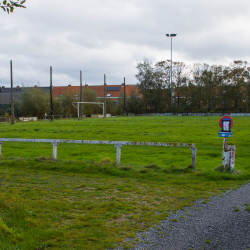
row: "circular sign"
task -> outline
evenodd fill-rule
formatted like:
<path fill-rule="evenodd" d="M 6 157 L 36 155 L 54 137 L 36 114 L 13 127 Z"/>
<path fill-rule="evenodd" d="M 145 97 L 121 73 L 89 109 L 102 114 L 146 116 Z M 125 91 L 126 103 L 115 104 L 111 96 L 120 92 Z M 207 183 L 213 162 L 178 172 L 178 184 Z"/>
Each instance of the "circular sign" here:
<path fill-rule="evenodd" d="M 227 116 L 222 117 L 219 121 L 219 125 L 222 129 L 222 121 L 225 120 L 230 120 L 231 121 L 230 128 L 231 129 L 233 125 L 233 121 L 231 117 Z"/>

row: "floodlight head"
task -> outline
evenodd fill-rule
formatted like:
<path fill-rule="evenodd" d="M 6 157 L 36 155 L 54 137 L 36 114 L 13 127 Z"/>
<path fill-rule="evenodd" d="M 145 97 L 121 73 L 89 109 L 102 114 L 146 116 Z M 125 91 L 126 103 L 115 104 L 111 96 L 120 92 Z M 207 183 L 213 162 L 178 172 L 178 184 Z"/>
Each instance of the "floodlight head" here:
<path fill-rule="evenodd" d="M 178 34 L 170 34 L 171 37 L 174 37 Z"/>
<path fill-rule="evenodd" d="M 169 37 L 169 34 L 166 34 L 167 37 Z"/>

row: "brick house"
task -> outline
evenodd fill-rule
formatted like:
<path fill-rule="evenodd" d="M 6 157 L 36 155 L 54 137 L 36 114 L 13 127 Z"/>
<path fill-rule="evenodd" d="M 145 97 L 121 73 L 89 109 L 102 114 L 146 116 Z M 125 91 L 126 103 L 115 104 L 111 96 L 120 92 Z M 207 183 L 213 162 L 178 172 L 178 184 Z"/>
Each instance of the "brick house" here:
<path fill-rule="evenodd" d="M 80 86 L 72 86 L 68 85 L 70 86 L 63 86 L 59 87 L 55 86 L 53 88 L 53 97 L 58 98 L 56 97 L 62 96 L 69 93 L 75 96 L 78 100 L 80 91 Z M 112 99 L 112 100 L 116 103 L 120 97 L 124 92 L 124 85 L 122 84 L 120 85 L 106 85 L 106 98 Z M 104 96 L 104 85 L 95 85 L 91 86 L 91 85 L 86 84 L 82 86 L 82 90 L 86 89 L 90 89 L 95 91 L 97 95 L 97 98 L 103 98 Z M 137 95 L 135 96 L 141 97 L 141 95 L 137 86 L 138 85 L 126 85 L 125 88 L 125 92 L 126 96 L 130 96 L 133 92 Z"/>

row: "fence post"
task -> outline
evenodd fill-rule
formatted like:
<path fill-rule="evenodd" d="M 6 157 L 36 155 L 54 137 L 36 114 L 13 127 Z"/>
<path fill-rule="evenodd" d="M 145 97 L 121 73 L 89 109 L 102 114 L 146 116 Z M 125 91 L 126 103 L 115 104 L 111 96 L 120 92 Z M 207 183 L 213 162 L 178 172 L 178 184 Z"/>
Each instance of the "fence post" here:
<path fill-rule="evenodd" d="M 53 146 L 53 159 L 57 159 L 57 146 L 60 144 L 57 142 L 51 142 L 51 143 Z"/>
<path fill-rule="evenodd" d="M 0 141 L 0 155 L 1 157 L 2 144 L 4 142 Z"/>
<path fill-rule="evenodd" d="M 123 146 L 124 145 L 117 144 L 115 145 L 116 149 L 116 164 L 120 164 L 121 153 L 121 149 Z"/>
<path fill-rule="evenodd" d="M 195 171 L 196 165 L 196 154 L 197 148 L 193 147 L 191 147 L 190 150 L 192 150 L 192 166 Z"/>

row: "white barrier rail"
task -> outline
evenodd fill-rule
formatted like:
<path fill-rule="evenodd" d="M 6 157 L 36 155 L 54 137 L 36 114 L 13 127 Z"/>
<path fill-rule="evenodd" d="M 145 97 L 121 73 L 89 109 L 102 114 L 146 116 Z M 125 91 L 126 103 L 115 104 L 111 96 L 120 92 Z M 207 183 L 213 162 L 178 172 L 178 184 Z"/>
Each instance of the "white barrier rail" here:
<path fill-rule="evenodd" d="M 192 165 L 194 170 L 196 166 L 196 154 L 197 148 L 195 148 L 195 144 L 191 143 L 174 143 L 152 142 L 143 142 L 121 141 L 110 141 L 88 140 L 75 140 L 53 139 L 30 139 L 8 138 L 0 138 L 0 157 L 1 155 L 1 151 L 3 142 L 30 142 L 47 143 L 51 143 L 53 147 L 53 159 L 57 159 L 57 146 L 61 143 L 67 143 L 88 144 L 97 144 L 114 145 L 116 148 L 116 164 L 120 164 L 121 153 L 121 149 L 124 145 L 139 146 L 154 146 L 175 147 L 189 147 L 192 152 Z"/>

